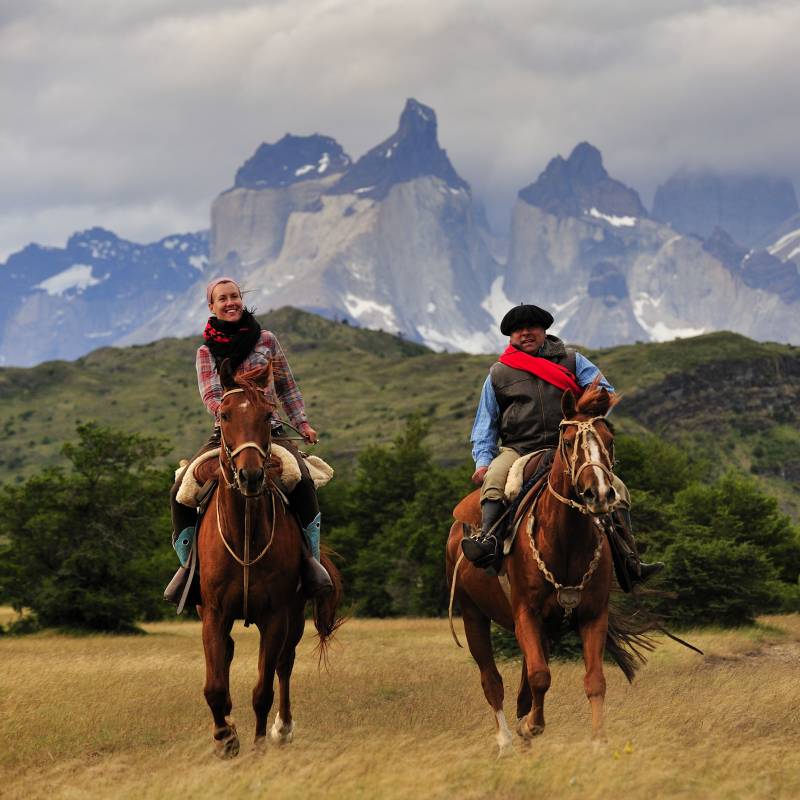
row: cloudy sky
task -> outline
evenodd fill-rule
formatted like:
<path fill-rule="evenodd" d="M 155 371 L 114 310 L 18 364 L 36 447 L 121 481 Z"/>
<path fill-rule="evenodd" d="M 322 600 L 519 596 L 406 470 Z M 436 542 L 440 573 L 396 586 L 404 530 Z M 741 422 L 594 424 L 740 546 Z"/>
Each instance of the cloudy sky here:
<path fill-rule="evenodd" d="M 680 165 L 708 165 L 719 169 L 766 170 L 789 177 L 800 187 L 800 85 L 796 77 L 800 4 L 792 0 L 705 3 L 698 0 L 485 0 L 225 0 L 0 0 L 0 260 L 31 241 L 62 246 L 71 232 L 99 224 L 136 241 L 152 241 L 169 233 L 207 228 L 209 206 L 216 194 L 230 186 L 236 169 L 261 141 L 274 141 L 285 133 L 332 135 L 355 157 L 392 133 L 406 97 L 414 97 L 437 110 L 440 139 L 457 169 L 485 202 L 497 227 L 504 226 L 517 191 L 536 177 L 551 157 L 586 139 L 601 148 L 610 173 L 638 189 L 648 205 L 655 187 Z"/>

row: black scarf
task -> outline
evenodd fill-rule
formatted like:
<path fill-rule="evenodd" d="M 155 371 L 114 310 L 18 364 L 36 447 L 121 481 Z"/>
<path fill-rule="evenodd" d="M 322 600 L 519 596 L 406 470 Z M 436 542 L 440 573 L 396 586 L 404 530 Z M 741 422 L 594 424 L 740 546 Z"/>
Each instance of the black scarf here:
<path fill-rule="evenodd" d="M 224 359 L 229 359 L 231 368 L 235 371 L 250 354 L 261 335 L 261 325 L 249 310 L 245 309 L 240 320 L 234 323 L 221 320 L 214 316 L 209 318 L 203 334 L 204 340 L 214 358 L 218 368 Z"/>

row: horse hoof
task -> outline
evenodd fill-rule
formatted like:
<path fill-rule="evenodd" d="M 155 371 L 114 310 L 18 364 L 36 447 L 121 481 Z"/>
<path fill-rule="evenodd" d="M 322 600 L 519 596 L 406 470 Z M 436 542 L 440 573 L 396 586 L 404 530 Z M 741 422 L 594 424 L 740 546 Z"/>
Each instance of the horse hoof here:
<path fill-rule="evenodd" d="M 498 745 L 498 751 L 497 758 L 500 759 L 506 758 L 512 756 L 514 753 L 514 748 L 512 742 L 504 742 Z"/>
<path fill-rule="evenodd" d="M 231 723 L 227 727 L 214 732 L 214 751 L 216 756 L 221 759 L 227 759 L 236 757 L 239 753 L 240 749 L 240 744 L 235 725 Z"/>
<path fill-rule="evenodd" d="M 516 729 L 519 736 L 526 740 L 529 740 L 536 736 L 541 735 L 544 731 L 545 726 L 537 724 L 530 726 L 527 722 L 527 718 L 522 718 L 518 719 Z"/>
<path fill-rule="evenodd" d="M 265 752 L 267 748 L 267 739 L 266 735 L 263 735 L 255 737 L 253 745 L 253 752 L 260 754 Z"/>
<path fill-rule="evenodd" d="M 293 720 L 286 724 L 281 720 L 280 715 L 277 715 L 273 725 L 270 730 L 270 737 L 273 742 L 279 745 L 288 744 L 293 741 L 294 724 Z"/>

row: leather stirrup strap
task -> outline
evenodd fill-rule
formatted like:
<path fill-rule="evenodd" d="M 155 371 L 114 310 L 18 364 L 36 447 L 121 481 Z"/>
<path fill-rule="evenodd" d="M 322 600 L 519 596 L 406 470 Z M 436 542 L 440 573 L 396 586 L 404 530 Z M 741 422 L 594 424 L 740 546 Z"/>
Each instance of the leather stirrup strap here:
<path fill-rule="evenodd" d="M 189 573 L 185 584 L 184 589 L 177 607 L 176 614 L 180 615 L 184 609 L 192 584 L 196 570 L 197 560 L 197 540 L 195 539 L 190 556 L 188 568 Z"/>

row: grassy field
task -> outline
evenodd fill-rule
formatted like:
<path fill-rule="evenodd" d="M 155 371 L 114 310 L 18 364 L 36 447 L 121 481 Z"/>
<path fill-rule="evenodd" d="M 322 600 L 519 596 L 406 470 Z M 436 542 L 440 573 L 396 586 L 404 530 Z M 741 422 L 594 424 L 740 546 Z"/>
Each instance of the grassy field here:
<path fill-rule="evenodd" d="M 688 637 L 706 651 L 703 658 L 665 640 L 631 687 L 615 667 L 608 666 L 607 743 L 596 749 L 590 741 L 588 707 L 582 691 L 581 665 L 556 662 L 547 703 L 547 731 L 527 749 L 518 742 L 512 758 L 495 758 L 494 724 L 469 655 L 454 646 L 444 620 L 351 620 L 340 630 L 329 673 L 319 673 L 310 634 L 301 644 L 294 682 L 296 737 L 292 745 L 251 753 L 253 715 L 248 701 L 256 670 L 256 633 L 236 625 L 237 654 L 232 667 L 234 710 L 244 748 L 238 759 L 221 763 L 211 753 L 211 720 L 202 695 L 203 659 L 198 624 L 177 622 L 147 625 L 148 635 L 135 637 L 39 635 L 0 639 L 0 794 L 5 798 L 161 798 L 165 797 L 398 798 L 414 797 L 739 798 L 797 798 L 800 793 L 800 616 L 764 618 L 753 630 L 695 632 Z M 519 664 L 507 661 L 502 667 L 507 691 L 506 713 L 512 719 Z"/>

